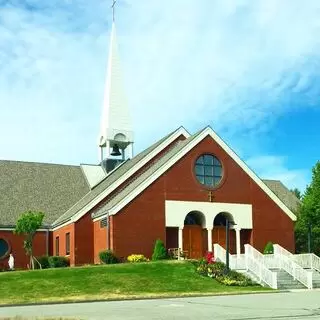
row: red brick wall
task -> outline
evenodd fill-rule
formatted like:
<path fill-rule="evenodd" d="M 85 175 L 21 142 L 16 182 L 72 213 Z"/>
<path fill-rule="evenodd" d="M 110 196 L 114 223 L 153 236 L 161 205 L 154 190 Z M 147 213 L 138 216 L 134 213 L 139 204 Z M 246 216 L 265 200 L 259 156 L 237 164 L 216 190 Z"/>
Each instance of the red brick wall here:
<path fill-rule="evenodd" d="M 4 239 L 8 242 L 11 247 L 11 253 L 13 254 L 15 261 L 15 268 L 18 269 L 23 268 L 27 268 L 27 264 L 29 264 L 29 257 L 26 256 L 23 246 L 24 236 L 14 235 L 12 231 L 6 231 L 0 230 L 0 238 Z M 35 235 L 33 244 L 34 252 L 34 256 L 38 257 L 41 256 L 46 255 L 47 251 L 47 232 L 39 232 Z M 8 258 L 0 260 L 0 269 L 8 269 Z"/>
<path fill-rule="evenodd" d="M 93 237 L 94 233 L 93 222 L 90 213 L 78 220 L 75 224 L 75 264 L 77 265 L 90 264 L 94 263 L 94 239 Z"/>
<path fill-rule="evenodd" d="M 152 253 L 154 242 L 158 237 L 166 242 L 165 225 L 165 200 L 208 201 L 208 189 L 197 182 L 194 172 L 194 164 L 199 155 L 205 153 L 211 153 L 218 157 L 223 164 L 224 172 L 224 177 L 220 186 L 214 190 L 214 202 L 244 203 L 253 205 L 253 230 L 251 234 L 251 242 L 257 249 L 262 250 L 268 241 L 276 242 L 293 252 L 294 248 L 294 223 L 227 154 L 220 146 L 215 143 L 211 137 L 207 137 L 162 176 L 150 186 L 131 203 L 124 208 L 121 212 L 114 216 L 114 251 L 122 257 L 132 253 L 142 253 L 150 257 Z"/>
<path fill-rule="evenodd" d="M 151 185 L 143 194 L 139 196 L 128 206 L 122 210 L 120 214 L 113 216 L 113 249 L 119 257 L 126 257 L 131 254 L 143 254 L 150 258 L 151 258 L 155 242 L 158 238 L 165 242 L 166 240 L 164 206 L 165 197 L 163 192 L 164 188 L 163 181 L 159 180 L 158 182 Z"/>
<path fill-rule="evenodd" d="M 101 227 L 100 225 L 100 221 L 97 221 L 93 223 L 94 227 L 94 263 L 96 264 L 100 263 L 99 254 L 100 251 L 105 250 L 107 249 L 108 245 L 107 231 L 107 227 Z"/>
<path fill-rule="evenodd" d="M 68 255 L 68 256 L 70 260 L 70 265 L 73 266 L 75 265 L 75 230 L 73 222 L 52 232 L 51 240 L 51 244 L 52 250 L 50 254 L 52 255 L 56 255 L 56 237 L 59 237 L 59 256 L 66 256 L 66 234 L 70 232 L 70 255 Z"/>

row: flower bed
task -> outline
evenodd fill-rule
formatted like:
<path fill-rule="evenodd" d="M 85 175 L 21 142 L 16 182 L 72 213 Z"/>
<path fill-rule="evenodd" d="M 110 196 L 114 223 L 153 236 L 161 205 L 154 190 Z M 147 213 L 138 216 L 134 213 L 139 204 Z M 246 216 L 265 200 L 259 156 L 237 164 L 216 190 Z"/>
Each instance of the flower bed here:
<path fill-rule="evenodd" d="M 226 265 L 221 262 L 216 262 L 212 254 L 208 253 L 205 258 L 203 258 L 196 262 L 196 271 L 201 275 L 209 277 L 215 279 L 219 282 L 228 286 L 251 286 L 258 285 L 249 278 L 244 275 L 233 270 L 228 270 L 226 273 Z"/>

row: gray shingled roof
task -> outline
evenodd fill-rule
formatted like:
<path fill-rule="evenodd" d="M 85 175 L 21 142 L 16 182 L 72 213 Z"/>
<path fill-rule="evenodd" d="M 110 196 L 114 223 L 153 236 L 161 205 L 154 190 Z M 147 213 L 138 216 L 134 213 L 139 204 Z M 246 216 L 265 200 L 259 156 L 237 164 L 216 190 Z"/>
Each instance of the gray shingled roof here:
<path fill-rule="evenodd" d="M 263 180 L 262 180 L 277 197 L 294 213 L 296 212 L 301 202 L 300 201 L 284 184 L 280 181 L 276 180 L 271 180 L 265 179 Z"/>
<path fill-rule="evenodd" d="M 54 221 L 89 191 L 89 187 L 79 166 L 64 165 L 40 163 L 0 160 L 0 226 L 10 226 L 15 225 L 17 219 L 21 213 L 28 210 L 43 211 L 45 214 L 44 225 L 50 224 Z"/>
<path fill-rule="evenodd" d="M 113 171 L 103 180 L 98 184 L 72 207 L 54 222 L 55 226 L 59 225 L 67 221 L 80 210 L 89 203 L 93 200 L 107 188 L 115 182 L 129 170 L 135 166 L 138 162 L 144 158 L 151 152 L 155 149 L 162 143 L 177 131 L 181 128 L 178 128 L 140 153 L 133 158 L 124 162 L 117 168 Z"/>
<path fill-rule="evenodd" d="M 145 171 L 128 185 L 121 190 L 105 204 L 101 210 L 97 210 L 92 216 L 94 219 L 104 214 L 108 210 L 112 208 L 121 201 L 147 179 L 150 177 L 159 169 L 164 165 L 181 150 L 198 136 L 202 131 L 201 131 L 185 139 L 187 140 L 177 142 L 175 146 L 172 148 L 160 158 L 156 161 Z"/>
<path fill-rule="evenodd" d="M 12 161 L 0 161 L 0 175 L 1 179 L 0 188 L 0 226 L 13 226 L 21 213 L 27 210 L 31 210 L 42 211 L 46 213 L 44 224 L 47 225 L 53 224 L 58 225 L 68 220 L 124 174 L 157 147 L 177 130 L 171 133 L 148 148 L 130 160 L 128 160 L 111 173 L 101 182 L 91 190 L 87 183 L 80 166 Z M 162 166 L 186 145 L 194 139 L 201 131 L 196 134 L 183 141 L 178 143 L 158 160 L 156 161 L 131 183 L 122 189 L 112 198 L 107 203 L 104 207 L 103 211 L 110 209 L 122 200 L 146 179 Z M 280 181 L 272 180 L 262 180 L 276 196 L 291 210 L 295 212 L 298 207 L 300 202 L 293 193 L 286 188 Z M 99 217 L 102 213 L 98 211 L 94 213 L 94 217 Z"/>

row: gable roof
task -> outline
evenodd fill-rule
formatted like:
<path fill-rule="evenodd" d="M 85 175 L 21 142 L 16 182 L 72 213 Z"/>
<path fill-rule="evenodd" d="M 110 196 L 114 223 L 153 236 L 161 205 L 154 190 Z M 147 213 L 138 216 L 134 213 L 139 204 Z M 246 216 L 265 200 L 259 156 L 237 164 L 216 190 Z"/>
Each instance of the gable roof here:
<path fill-rule="evenodd" d="M 68 210 L 53 223 L 53 226 L 56 227 L 68 221 L 72 218 L 72 221 L 76 221 L 85 214 L 124 182 L 138 170 L 142 167 L 181 135 L 185 136 L 187 138 L 190 134 L 182 127 L 180 127 L 152 145 L 131 159 L 124 162 L 114 170 L 104 179 L 93 188 Z"/>
<path fill-rule="evenodd" d="M 241 167 L 278 206 L 294 221 L 296 220 L 296 216 L 275 194 L 245 163 L 212 129 L 211 127 L 207 127 L 199 133 L 189 138 L 172 150 L 172 154 L 166 155 L 158 161 L 157 165 L 154 166 L 143 175 L 140 176 L 134 183 L 123 190 L 104 207 L 104 213 L 98 213 L 94 215 L 94 218 L 101 218 L 106 216 L 105 212 L 107 209 L 110 215 L 116 214 L 120 210 L 129 203 L 152 183 L 158 178 L 206 137 L 210 135 L 217 144 Z"/>
<path fill-rule="evenodd" d="M 0 175 L 1 179 L 0 188 L 0 226 L 5 227 L 14 226 L 21 213 L 28 210 L 43 211 L 45 214 L 44 221 L 44 225 L 49 225 L 85 194 L 89 191 L 89 187 L 85 179 L 79 166 L 13 161 L 0 160 Z"/>
<path fill-rule="evenodd" d="M 301 203 L 301 201 L 296 197 L 294 193 L 289 190 L 281 181 L 277 180 L 264 179 L 263 181 L 279 199 L 293 212 L 297 212 L 298 209 Z"/>
<path fill-rule="evenodd" d="M 144 181 L 148 181 L 159 169 L 160 171 L 163 165 L 164 165 L 179 153 L 186 146 L 197 137 L 201 133 L 196 133 L 185 140 L 178 142 L 160 158 L 156 161 L 144 172 L 139 175 L 133 182 L 129 184 L 119 192 L 106 203 L 104 205 L 102 209 L 98 210 L 92 214 L 92 218 L 97 218 L 103 215 L 105 215 L 106 211 L 110 210 L 119 204 L 121 204 L 126 198 L 128 196 L 140 186 Z"/>

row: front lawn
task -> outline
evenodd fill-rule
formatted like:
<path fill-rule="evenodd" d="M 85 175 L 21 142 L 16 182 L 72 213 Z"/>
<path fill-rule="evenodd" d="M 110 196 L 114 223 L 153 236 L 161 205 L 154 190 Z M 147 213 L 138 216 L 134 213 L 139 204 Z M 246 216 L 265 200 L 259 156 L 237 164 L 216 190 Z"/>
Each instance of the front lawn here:
<path fill-rule="evenodd" d="M 239 287 L 226 286 L 208 277 L 201 276 L 195 272 L 195 267 L 189 262 L 165 261 L 157 262 L 133 263 L 69 268 L 7 272 L 0 273 L 0 305 L 43 302 L 65 302 L 89 300 L 102 300 L 183 296 L 249 292 L 270 290 L 259 286 Z"/>

